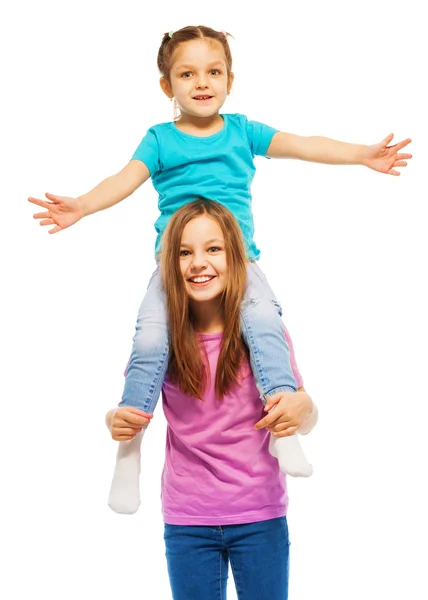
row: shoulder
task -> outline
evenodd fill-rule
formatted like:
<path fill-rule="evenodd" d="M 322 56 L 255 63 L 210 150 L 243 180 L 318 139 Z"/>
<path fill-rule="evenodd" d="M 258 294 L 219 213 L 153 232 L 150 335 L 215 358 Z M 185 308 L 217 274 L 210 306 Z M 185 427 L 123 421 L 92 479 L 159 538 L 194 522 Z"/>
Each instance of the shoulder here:
<path fill-rule="evenodd" d="M 222 115 L 227 118 L 229 124 L 243 128 L 245 128 L 248 122 L 248 120 L 246 116 L 242 114 L 238 113 L 225 113 L 227 114 Z"/>
<path fill-rule="evenodd" d="M 270 126 L 258 121 L 248 119 L 247 115 L 236 113 L 234 114 L 227 114 L 222 116 L 227 117 L 229 124 L 239 128 L 246 132 L 249 136 L 253 136 L 255 134 L 259 134 L 262 130 L 262 132 L 267 129 L 271 130 L 272 128 Z"/>
<path fill-rule="evenodd" d="M 172 131 L 172 122 L 164 122 L 162 123 L 156 124 L 152 126 L 147 130 L 147 134 L 153 134 L 157 136 L 157 137 L 161 137 L 168 134 L 168 133 Z"/>

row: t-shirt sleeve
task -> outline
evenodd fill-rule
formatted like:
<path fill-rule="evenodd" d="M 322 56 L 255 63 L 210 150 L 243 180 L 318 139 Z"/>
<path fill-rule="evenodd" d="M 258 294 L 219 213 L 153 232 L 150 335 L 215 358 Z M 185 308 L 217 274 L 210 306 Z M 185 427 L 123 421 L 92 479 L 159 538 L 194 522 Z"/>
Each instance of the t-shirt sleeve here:
<path fill-rule="evenodd" d="M 255 121 L 246 121 L 246 131 L 253 157 L 256 155 L 265 156 L 274 135 L 278 130 L 262 123 Z"/>
<path fill-rule="evenodd" d="M 150 172 L 150 175 L 153 176 L 155 172 L 159 170 L 160 166 L 159 149 L 158 139 L 155 131 L 152 127 L 147 132 L 134 153 L 132 159 L 140 160 L 146 165 Z"/>

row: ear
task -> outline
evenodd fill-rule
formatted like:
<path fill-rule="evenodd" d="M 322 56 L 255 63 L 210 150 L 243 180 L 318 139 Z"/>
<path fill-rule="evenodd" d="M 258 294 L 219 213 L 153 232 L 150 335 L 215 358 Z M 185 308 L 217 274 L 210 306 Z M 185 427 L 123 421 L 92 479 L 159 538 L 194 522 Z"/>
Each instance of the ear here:
<path fill-rule="evenodd" d="M 228 80 L 227 90 L 227 94 L 231 94 L 230 93 L 234 79 L 234 74 L 232 71 L 229 75 Z"/>
<path fill-rule="evenodd" d="M 161 77 L 160 80 L 160 86 L 162 90 L 167 96 L 171 100 L 174 96 L 170 84 L 165 77 Z"/>

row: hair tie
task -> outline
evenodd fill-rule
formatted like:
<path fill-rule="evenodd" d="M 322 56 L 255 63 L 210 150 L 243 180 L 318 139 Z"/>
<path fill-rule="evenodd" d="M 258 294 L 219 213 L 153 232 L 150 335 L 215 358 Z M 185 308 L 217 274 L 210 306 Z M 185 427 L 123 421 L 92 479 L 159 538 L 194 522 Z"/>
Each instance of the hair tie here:
<path fill-rule="evenodd" d="M 172 37 L 174 33 L 174 31 L 170 31 L 168 35 L 169 35 L 169 38 L 173 38 Z"/>
<path fill-rule="evenodd" d="M 227 32 L 222 30 L 220 33 L 222 33 L 227 40 L 227 34 L 228 36 Z"/>

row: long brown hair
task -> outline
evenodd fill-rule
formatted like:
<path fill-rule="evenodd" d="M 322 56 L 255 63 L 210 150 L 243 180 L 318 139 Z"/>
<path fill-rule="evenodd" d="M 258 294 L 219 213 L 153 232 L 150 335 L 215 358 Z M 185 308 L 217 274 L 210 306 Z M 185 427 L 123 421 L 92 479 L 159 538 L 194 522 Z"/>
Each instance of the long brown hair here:
<path fill-rule="evenodd" d="M 247 277 L 247 262 L 242 234 L 236 219 L 226 207 L 215 201 L 200 198 L 185 205 L 175 212 L 168 225 L 162 238 L 161 269 L 166 298 L 170 343 L 170 354 L 168 372 L 169 378 L 176 383 L 184 394 L 202 399 L 207 383 L 207 364 L 201 351 L 194 325 L 192 311 L 180 266 L 180 252 L 182 235 L 185 227 L 192 219 L 205 215 L 217 222 L 224 236 L 227 270 L 225 287 L 222 293 L 220 309 L 224 319 L 224 327 L 219 358 L 216 372 L 215 391 L 218 398 L 222 399 L 234 384 L 238 384 L 238 374 L 243 358 L 248 354 L 241 335 L 240 318 L 240 305 L 244 296 Z"/>
<path fill-rule="evenodd" d="M 219 41 L 222 45 L 225 53 L 227 72 L 229 76 L 232 69 L 232 56 L 227 37 L 229 33 L 217 31 L 209 27 L 200 25 L 202 26 L 187 26 L 176 31 L 164 34 L 158 53 L 157 62 L 158 68 L 162 76 L 170 83 L 170 73 L 172 58 L 175 50 L 183 43 L 190 40 L 206 38 Z"/>

